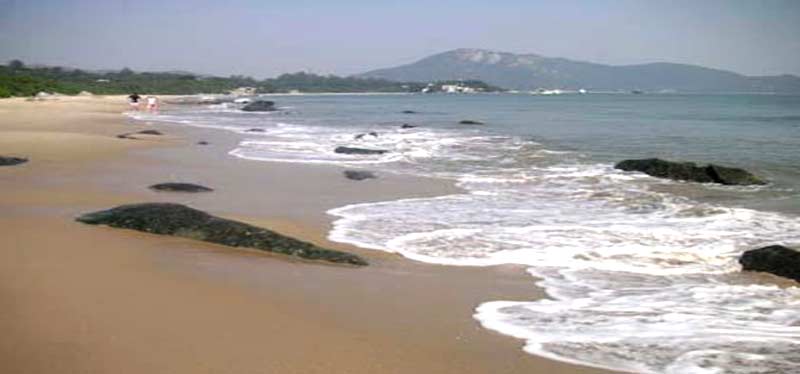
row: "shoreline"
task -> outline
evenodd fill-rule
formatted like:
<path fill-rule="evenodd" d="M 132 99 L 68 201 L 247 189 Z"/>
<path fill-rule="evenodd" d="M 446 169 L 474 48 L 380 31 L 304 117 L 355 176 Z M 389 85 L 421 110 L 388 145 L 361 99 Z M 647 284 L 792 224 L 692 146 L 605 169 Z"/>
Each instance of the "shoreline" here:
<path fill-rule="evenodd" d="M 238 159 L 195 145 L 205 130 L 155 124 L 167 136 L 142 140 L 115 139 L 116 134 L 148 128 L 126 120 L 119 113 L 127 109 L 122 97 L 68 98 L 42 102 L 28 102 L 16 99 L 0 100 L 2 154 L 30 157 L 28 164 L 0 169 L 3 192 L 0 205 L 6 213 L 1 219 L 0 296 L 12 307 L 0 312 L 0 327 L 11 332 L 0 346 L 0 358 L 9 373 L 92 372 L 270 372 L 293 373 L 367 372 L 516 373 L 605 373 L 609 371 L 549 360 L 521 351 L 523 342 L 482 328 L 471 316 L 481 301 L 542 298 L 543 294 L 519 265 L 481 268 L 432 265 L 412 261 L 395 254 L 330 242 L 327 237 L 332 220 L 326 210 L 349 203 L 435 195 L 457 190 L 443 182 L 403 176 L 386 176 L 369 192 L 342 177 L 339 167 L 257 162 Z M 364 269 L 341 268 L 183 239 L 101 227 L 88 227 L 72 221 L 78 213 L 131 202 L 174 201 L 229 218 L 239 219 L 327 247 L 349 251 L 366 257 L 372 264 Z M 201 196 L 157 193 L 147 190 L 146 185 L 175 179 L 204 184 L 217 190 Z"/>

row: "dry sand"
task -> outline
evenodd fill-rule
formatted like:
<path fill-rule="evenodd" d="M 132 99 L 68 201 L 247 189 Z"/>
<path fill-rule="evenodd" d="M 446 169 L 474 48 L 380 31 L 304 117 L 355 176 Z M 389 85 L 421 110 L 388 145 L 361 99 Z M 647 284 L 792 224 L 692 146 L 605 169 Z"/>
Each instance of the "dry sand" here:
<path fill-rule="evenodd" d="M 0 373 L 577 373 L 607 372 L 546 360 L 521 352 L 522 342 L 481 328 L 471 316 L 479 302 L 500 299 L 531 299 L 542 296 L 519 267 L 468 268 L 426 265 L 387 254 L 329 242 L 324 238 L 331 222 L 324 210 L 349 203 L 454 192 L 446 182 L 387 175 L 367 185 L 344 180 L 340 169 L 252 162 L 219 156 L 231 140 L 218 140 L 206 148 L 193 145 L 208 133 L 171 127 L 161 129 L 171 136 L 134 140 L 116 139 L 117 134 L 145 129 L 119 115 L 126 108 L 122 97 L 82 97 L 40 102 L 0 99 L 0 155 L 29 156 L 29 164 L 0 168 L 0 330 Z M 372 266 L 358 269 L 298 261 L 254 251 L 228 248 L 194 241 L 75 223 L 72 219 L 80 213 L 124 203 L 173 200 L 221 215 L 245 220 L 327 246 L 356 252 L 368 258 Z M 164 181 L 200 182 L 216 189 L 214 193 L 188 196 L 151 192 L 145 186 Z"/>

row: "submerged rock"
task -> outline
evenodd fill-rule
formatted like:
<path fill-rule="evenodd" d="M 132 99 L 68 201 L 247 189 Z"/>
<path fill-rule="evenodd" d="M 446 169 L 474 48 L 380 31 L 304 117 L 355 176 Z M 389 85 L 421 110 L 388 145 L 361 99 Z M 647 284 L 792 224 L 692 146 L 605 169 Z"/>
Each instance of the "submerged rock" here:
<path fill-rule="evenodd" d="M 28 159 L 26 158 L 16 157 L 4 156 L 0 156 L 0 166 L 12 166 L 24 163 L 28 161 Z"/>
<path fill-rule="evenodd" d="M 471 120 L 463 120 L 459 122 L 459 124 L 466 125 L 484 125 L 485 123 L 479 121 Z"/>
<path fill-rule="evenodd" d="M 412 110 L 405 110 L 401 112 L 404 114 L 417 114 L 417 112 Z"/>
<path fill-rule="evenodd" d="M 158 191 L 181 192 L 188 192 L 192 193 L 203 192 L 210 192 L 214 190 L 204 186 L 188 183 L 161 183 L 159 184 L 152 185 L 148 188 Z"/>
<path fill-rule="evenodd" d="M 247 132 L 264 132 L 267 130 L 260 128 L 251 128 L 247 130 L 245 131 Z"/>
<path fill-rule="evenodd" d="M 418 126 L 407 124 L 403 124 L 402 126 L 401 124 L 401 129 L 407 129 L 414 128 L 418 127 Z"/>
<path fill-rule="evenodd" d="M 79 222 L 96 225 L 106 225 L 111 227 L 131 229 L 155 234 L 176 236 L 236 247 L 246 247 L 313 260 L 317 260 L 361 266 L 368 265 L 365 260 L 355 254 L 321 248 L 313 244 L 282 235 L 270 230 L 235 221 L 213 216 L 206 213 L 183 205 L 170 203 L 146 203 L 119 206 L 111 209 L 85 214 L 77 218 Z"/>
<path fill-rule="evenodd" d="M 800 252 L 790 248 L 779 245 L 773 245 L 744 252 L 740 258 L 739 261 L 745 271 L 757 271 L 770 273 L 779 276 L 792 279 L 800 282 Z"/>
<path fill-rule="evenodd" d="M 273 101 L 259 100 L 250 103 L 241 108 L 242 111 L 253 112 L 267 112 L 276 111 L 275 104 Z"/>
<path fill-rule="evenodd" d="M 699 166 L 692 162 L 674 162 L 654 158 L 650 159 L 625 160 L 616 164 L 614 168 L 626 171 L 638 171 L 655 177 L 704 183 L 717 183 L 727 185 L 763 185 L 765 182 L 743 169 L 725 167 L 717 165 L 711 164 L 704 166 Z"/>
<path fill-rule="evenodd" d="M 343 173 L 346 178 L 349 179 L 359 181 L 367 179 L 373 179 L 378 177 L 372 172 L 370 171 L 348 170 L 345 170 Z"/>
<path fill-rule="evenodd" d="M 386 150 L 369 149 L 350 147 L 340 146 L 334 149 L 334 153 L 347 154 L 370 155 L 377 154 L 383 154 L 389 152 Z"/>
<path fill-rule="evenodd" d="M 370 133 L 365 133 L 359 134 L 354 137 L 355 140 L 359 140 L 364 138 L 364 137 L 368 135 L 376 138 L 379 136 L 377 132 L 368 132 Z"/>

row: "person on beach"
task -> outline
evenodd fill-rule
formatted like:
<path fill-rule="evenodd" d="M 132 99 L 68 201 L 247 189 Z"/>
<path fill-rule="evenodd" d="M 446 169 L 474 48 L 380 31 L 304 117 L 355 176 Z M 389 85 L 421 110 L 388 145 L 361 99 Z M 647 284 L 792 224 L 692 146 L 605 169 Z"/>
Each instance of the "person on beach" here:
<path fill-rule="evenodd" d="M 147 99 L 147 108 L 149 112 L 153 113 L 157 113 L 159 109 L 159 102 L 157 97 L 153 96 L 148 96 Z"/>
<path fill-rule="evenodd" d="M 135 92 L 128 96 L 128 98 L 129 104 L 134 111 L 139 111 L 139 106 L 140 96 L 136 93 Z"/>

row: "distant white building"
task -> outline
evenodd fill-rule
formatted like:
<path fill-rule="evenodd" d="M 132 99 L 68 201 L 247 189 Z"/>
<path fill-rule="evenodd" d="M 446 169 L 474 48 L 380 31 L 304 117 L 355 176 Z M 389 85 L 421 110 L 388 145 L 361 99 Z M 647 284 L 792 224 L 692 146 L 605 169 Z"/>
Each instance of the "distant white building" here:
<path fill-rule="evenodd" d="M 252 87 L 240 87 L 235 89 L 230 92 L 231 95 L 240 96 L 251 96 L 256 94 L 256 88 Z"/>

